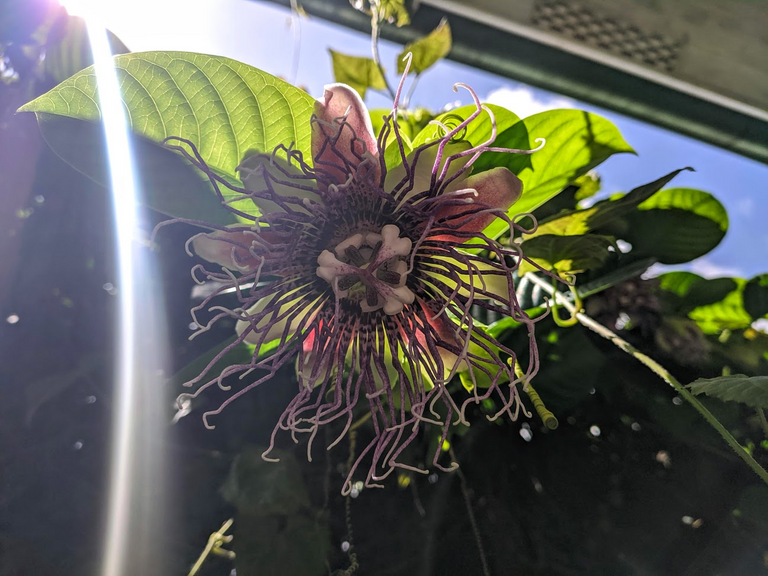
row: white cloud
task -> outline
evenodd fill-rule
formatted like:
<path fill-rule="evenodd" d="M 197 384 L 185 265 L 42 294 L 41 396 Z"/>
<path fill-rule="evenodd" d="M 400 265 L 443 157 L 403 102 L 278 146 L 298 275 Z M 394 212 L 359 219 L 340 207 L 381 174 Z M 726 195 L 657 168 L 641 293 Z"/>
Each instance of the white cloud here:
<path fill-rule="evenodd" d="M 700 258 L 687 265 L 681 266 L 673 266 L 655 263 L 651 266 L 643 273 L 642 278 L 646 279 L 656 277 L 667 272 L 672 272 L 678 270 L 686 270 L 708 279 L 723 277 L 740 277 L 744 275 L 738 267 L 720 265 L 706 258 Z"/>
<path fill-rule="evenodd" d="M 705 258 L 700 258 L 690 264 L 690 271 L 695 273 L 705 278 L 728 277 L 736 277 L 740 276 L 740 272 L 739 268 L 732 266 L 726 266 L 715 263 Z"/>
<path fill-rule="evenodd" d="M 501 106 L 515 112 L 521 119 L 543 111 L 561 108 L 576 108 L 576 101 L 560 96 L 546 96 L 531 88 L 522 86 L 514 88 L 504 87 L 491 91 L 485 99 L 485 102 Z"/>
<path fill-rule="evenodd" d="M 750 218 L 754 215 L 756 208 L 756 203 L 754 198 L 749 197 L 745 198 L 742 198 L 737 201 L 735 205 L 735 212 L 741 216 L 746 218 Z"/>

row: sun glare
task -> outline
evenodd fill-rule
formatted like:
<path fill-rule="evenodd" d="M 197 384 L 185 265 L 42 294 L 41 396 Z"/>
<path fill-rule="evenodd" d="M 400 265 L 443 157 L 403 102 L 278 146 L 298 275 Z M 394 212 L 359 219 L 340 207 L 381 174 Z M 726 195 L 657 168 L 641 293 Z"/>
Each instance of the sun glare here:
<path fill-rule="evenodd" d="M 148 525 L 157 529 L 164 522 L 163 511 L 156 506 L 165 481 L 159 447 L 164 425 L 160 411 L 151 407 L 162 406 L 158 372 L 165 360 L 163 330 L 164 311 L 159 296 L 146 288 L 152 281 L 152 264 L 145 250 L 134 242 L 138 228 L 138 210 L 140 195 L 132 158 L 128 124 L 121 95 L 118 75 L 110 50 L 105 22 L 119 3 L 82 0 L 67 0 L 61 2 L 69 14 L 85 18 L 92 51 L 98 91 L 98 102 L 103 123 L 113 201 L 119 293 L 119 320 L 117 324 L 110 459 L 110 479 L 106 523 L 106 537 L 102 569 L 103 576 L 120 576 L 145 564 L 154 560 L 152 536 L 144 531 Z M 135 557 L 128 557 L 137 550 L 137 545 L 150 548 Z"/>

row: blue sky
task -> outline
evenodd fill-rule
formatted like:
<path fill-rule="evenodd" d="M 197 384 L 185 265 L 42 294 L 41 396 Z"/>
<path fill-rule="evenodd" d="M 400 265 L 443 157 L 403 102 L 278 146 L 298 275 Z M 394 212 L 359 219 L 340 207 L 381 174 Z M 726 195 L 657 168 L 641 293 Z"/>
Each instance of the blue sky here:
<path fill-rule="evenodd" d="M 712 193 L 726 206 L 730 219 L 730 228 L 723 242 L 711 253 L 686 267 L 705 276 L 739 275 L 748 278 L 758 273 L 768 272 L 768 204 L 765 200 L 768 166 L 630 118 L 459 64 L 445 60 L 423 74 L 411 104 L 437 109 L 457 100 L 470 103 L 466 94 L 452 92 L 453 83 L 461 81 L 471 85 L 482 99 L 503 105 L 523 117 L 548 108 L 575 107 L 598 113 L 613 121 L 639 155 L 617 155 L 597 168 L 603 179 L 602 196 L 627 190 L 685 166 L 693 166 L 697 172 L 682 173 L 672 182 L 673 186 L 698 188 Z M 296 46 L 293 26 L 289 11 L 273 5 L 243 0 L 137 0 L 102 15 L 105 22 L 133 51 L 158 50 L 181 50 L 228 56 L 308 88 L 314 96 L 322 95 L 322 85 L 334 81 L 328 47 L 352 55 L 370 56 L 370 40 L 368 36 L 316 19 L 302 19 L 296 78 L 290 78 Z M 403 47 L 382 41 L 381 54 L 387 70 L 394 70 L 395 57 Z M 388 97 L 370 92 L 366 103 L 371 107 L 389 107 L 391 103 Z"/>

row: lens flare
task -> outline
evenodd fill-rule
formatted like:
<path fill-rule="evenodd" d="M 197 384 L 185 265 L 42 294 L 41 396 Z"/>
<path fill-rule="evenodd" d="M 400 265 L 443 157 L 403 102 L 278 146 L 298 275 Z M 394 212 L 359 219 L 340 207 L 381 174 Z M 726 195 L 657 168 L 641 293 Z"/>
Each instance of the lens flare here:
<path fill-rule="evenodd" d="M 92 49 L 111 180 L 117 253 L 119 301 L 115 362 L 115 379 L 108 510 L 102 576 L 159 573 L 162 561 L 159 535 L 166 531 L 167 493 L 163 490 L 166 480 L 162 449 L 163 427 L 161 379 L 165 356 L 163 324 L 156 319 L 165 318 L 159 290 L 151 290 L 155 277 L 146 249 L 137 244 L 139 192 L 132 159 L 128 125 L 120 94 L 118 74 L 113 63 L 106 29 L 96 15 L 89 15 L 88 2 L 69 2 L 65 6 L 69 12 L 84 17 Z"/>

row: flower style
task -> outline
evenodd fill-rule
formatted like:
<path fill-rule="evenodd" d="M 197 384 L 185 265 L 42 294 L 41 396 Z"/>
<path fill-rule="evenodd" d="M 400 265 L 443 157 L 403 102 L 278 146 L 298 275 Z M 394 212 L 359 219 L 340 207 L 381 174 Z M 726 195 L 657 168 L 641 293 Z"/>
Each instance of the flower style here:
<path fill-rule="evenodd" d="M 392 109 L 377 140 L 365 106 L 353 88 L 339 84 L 327 85 L 323 99 L 316 102 L 312 123 L 312 162 L 293 148 L 280 145 L 273 153 L 247 156 L 238 168 L 243 187 L 235 186 L 209 170 L 189 141 L 181 141 L 193 150 L 173 145 L 209 176 L 224 205 L 246 223 L 212 230 L 189 239 L 195 254 L 221 268 L 198 265 L 192 270 L 197 282 L 216 281 L 219 287 L 191 312 L 202 332 L 224 317 L 237 319 L 237 338 L 210 363 L 206 371 L 187 385 L 203 384 L 179 399 L 194 397 L 231 374 L 257 372 L 257 378 L 203 417 L 205 426 L 231 402 L 269 379 L 295 355 L 298 392 L 280 417 L 263 458 L 268 459 L 279 430 L 309 434 L 308 454 L 319 426 L 340 420 L 341 433 L 328 449 L 342 439 L 352 424 L 357 403 L 368 404 L 376 437 L 359 453 L 341 492 L 349 493 L 354 472 L 365 458 L 371 458 L 365 485 L 372 486 L 398 467 L 423 472 L 397 459 L 425 422 L 440 426 L 445 441 L 451 423 L 467 423 L 464 409 L 495 394 L 501 398 L 501 407 L 491 420 L 506 413 L 515 419 L 522 406 L 516 384 L 533 378 L 538 368 L 533 323 L 516 301 L 513 274 L 523 256 L 516 245 L 505 246 L 482 233 L 497 217 L 516 227 L 506 212 L 521 195 L 522 182 L 503 166 L 470 175 L 472 165 L 482 152 L 532 153 L 492 147 L 496 132 L 494 116 L 465 84 L 475 103 L 476 111 L 452 129 L 441 125 L 442 135 L 407 154 L 396 120 L 402 80 Z M 531 345 L 522 378 L 515 376 L 516 354 L 489 335 L 471 315 L 473 305 L 512 317 L 528 326 Z M 206 373 L 226 352 L 245 342 L 256 346 L 251 363 L 230 366 L 213 378 Z M 494 132 L 488 142 L 473 146 L 459 137 L 485 112 Z M 459 372 L 470 393 L 460 404 L 449 393 L 447 384 Z M 233 309 L 209 305 L 218 294 L 235 291 L 240 305 Z M 397 166 L 388 167 L 384 160 L 387 143 L 399 150 Z M 260 217 L 243 208 L 244 202 L 257 205 Z M 196 315 L 206 309 L 213 315 L 205 324 Z M 439 448 L 432 465 L 445 470 L 438 461 Z"/>

